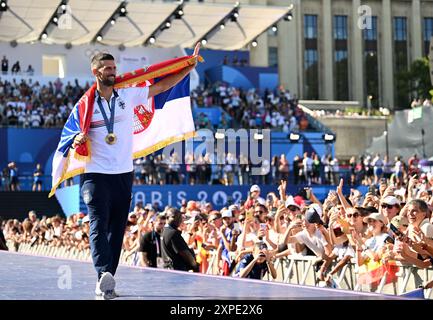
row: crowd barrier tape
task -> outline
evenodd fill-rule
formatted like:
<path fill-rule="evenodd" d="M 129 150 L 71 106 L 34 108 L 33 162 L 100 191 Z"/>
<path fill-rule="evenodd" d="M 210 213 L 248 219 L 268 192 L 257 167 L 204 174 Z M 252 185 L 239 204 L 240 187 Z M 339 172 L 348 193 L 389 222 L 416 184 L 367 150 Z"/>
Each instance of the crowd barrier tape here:
<path fill-rule="evenodd" d="M 319 282 L 314 268 L 319 259 L 313 256 L 304 256 L 294 255 L 277 259 L 274 265 L 277 272 L 277 276 L 274 280 L 268 272 L 262 280 L 280 282 L 301 285 L 319 286 Z M 420 269 L 412 265 L 403 264 L 397 261 L 399 268 L 396 282 L 385 285 L 386 275 L 383 277 L 381 282 L 375 292 L 386 294 L 401 295 L 418 288 L 426 282 L 433 280 L 433 268 Z M 91 262 L 91 256 L 90 249 L 79 250 L 78 248 L 74 247 L 69 248 L 65 246 L 57 247 L 45 245 L 32 245 L 29 243 L 22 243 L 18 244 L 8 239 L 7 244 L 10 251 L 36 255 Z M 357 283 L 358 268 L 354 259 L 344 266 L 333 278 L 337 288 L 359 291 L 370 291 L 364 286 L 359 286 Z M 119 264 L 129 266 L 134 266 L 138 264 L 138 257 L 136 252 L 132 253 L 122 250 Z M 208 258 L 208 267 L 205 274 L 218 275 L 217 257 L 216 250 L 210 250 Z M 424 289 L 424 297 L 427 299 L 432 299 L 432 293 L 433 289 Z M 334 264 L 328 268 L 333 268 Z"/>

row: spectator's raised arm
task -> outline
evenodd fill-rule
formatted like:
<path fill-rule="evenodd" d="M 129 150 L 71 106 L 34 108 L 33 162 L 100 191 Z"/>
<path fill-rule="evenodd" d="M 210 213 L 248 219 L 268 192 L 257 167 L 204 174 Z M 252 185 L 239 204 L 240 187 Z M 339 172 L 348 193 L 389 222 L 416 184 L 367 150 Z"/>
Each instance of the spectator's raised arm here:
<path fill-rule="evenodd" d="M 344 179 L 341 178 L 339 184 L 337 188 L 337 195 L 345 211 L 350 208 L 352 207 L 344 196 L 343 193 L 343 189 Z"/>

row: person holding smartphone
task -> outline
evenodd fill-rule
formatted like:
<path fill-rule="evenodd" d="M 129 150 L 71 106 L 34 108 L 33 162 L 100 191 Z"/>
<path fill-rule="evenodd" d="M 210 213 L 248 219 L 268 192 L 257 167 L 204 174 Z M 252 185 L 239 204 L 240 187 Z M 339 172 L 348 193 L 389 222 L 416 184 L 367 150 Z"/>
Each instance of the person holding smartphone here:
<path fill-rule="evenodd" d="M 243 278 L 256 279 L 261 280 L 267 272 L 271 272 L 270 273 L 274 280 L 278 276 L 274 265 L 275 258 L 273 254 L 269 251 L 266 244 L 262 241 L 257 241 L 255 244 L 253 253 L 246 254 L 240 262 L 234 275 Z"/>
<path fill-rule="evenodd" d="M 258 185 L 255 185 L 251 186 L 248 199 L 245 203 L 244 205 L 245 209 L 248 209 L 252 207 L 257 203 L 259 203 L 265 205 L 266 203 L 265 199 L 263 199 L 260 195 L 261 190 L 259 186 Z"/>

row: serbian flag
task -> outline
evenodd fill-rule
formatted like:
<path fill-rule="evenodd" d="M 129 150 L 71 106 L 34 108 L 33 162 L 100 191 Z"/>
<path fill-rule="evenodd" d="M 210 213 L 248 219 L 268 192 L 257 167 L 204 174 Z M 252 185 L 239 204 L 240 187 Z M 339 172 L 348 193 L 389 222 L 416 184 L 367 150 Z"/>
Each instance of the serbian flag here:
<path fill-rule="evenodd" d="M 143 157 L 173 143 L 188 139 L 195 136 L 195 128 L 191 110 L 190 95 L 189 89 L 190 83 L 188 75 L 174 87 L 145 101 L 141 104 L 134 107 L 134 119 L 132 119 L 134 128 L 133 147 L 133 159 Z M 92 149 L 90 140 L 75 149 L 71 148 L 75 136 L 81 132 L 88 134 L 93 113 L 96 87 L 96 82 L 80 99 L 74 107 L 62 131 L 60 141 L 53 158 L 52 181 L 52 187 L 49 197 L 53 196 L 58 186 L 65 180 L 85 172 L 85 166 L 91 157 Z M 167 61 L 117 76 L 114 87 L 115 89 L 148 86 L 159 81 L 168 75 L 176 73 L 193 64 L 196 58 L 195 56 L 186 56 Z M 198 61 L 203 61 L 199 55 Z"/>
<path fill-rule="evenodd" d="M 358 284 L 361 285 L 369 285 L 378 286 L 382 280 L 385 275 L 386 279 L 384 284 L 388 284 L 397 281 L 397 276 L 396 274 L 399 270 L 399 268 L 394 261 L 391 260 L 386 262 L 376 261 L 370 259 L 359 267 Z"/>

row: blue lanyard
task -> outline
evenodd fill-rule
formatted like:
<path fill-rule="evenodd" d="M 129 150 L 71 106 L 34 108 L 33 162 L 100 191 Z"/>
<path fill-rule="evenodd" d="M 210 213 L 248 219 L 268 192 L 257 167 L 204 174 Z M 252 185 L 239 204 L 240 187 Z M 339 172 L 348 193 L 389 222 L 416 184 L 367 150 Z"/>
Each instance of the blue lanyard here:
<path fill-rule="evenodd" d="M 109 122 L 101 100 L 101 97 L 98 93 L 98 97 L 97 102 L 103 117 L 105 125 L 109 134 L 113 133 L 114 129 L 114 125 L 115 107 L 116 99 L 118 96 L 117 92 L 113 90 L 114 95 L 111 100 L 111 106 L 107 101 L 108 106 L 110 110 L 110 120 Z"/>

